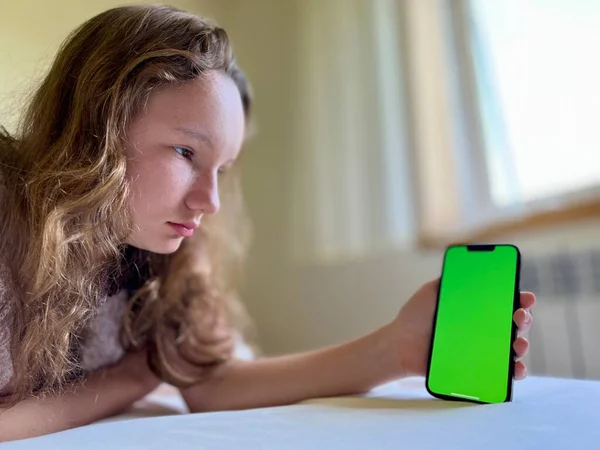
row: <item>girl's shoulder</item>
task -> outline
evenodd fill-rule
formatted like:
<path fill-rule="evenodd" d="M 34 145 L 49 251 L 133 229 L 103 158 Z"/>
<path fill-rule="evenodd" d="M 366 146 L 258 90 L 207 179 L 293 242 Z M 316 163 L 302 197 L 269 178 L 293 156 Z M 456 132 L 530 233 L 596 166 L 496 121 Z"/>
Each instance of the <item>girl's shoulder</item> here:
<path fill-rule="evenodd" d="M 12 279 L 9 270 L 5 255 L 0 252 L 0 324 L 3 317 L 3 314 L 6 308 L 5 305 L 5 299 L 12 285 L 11 281 Z M 0 170 L 0 204 L 5 204 L 6 200 L 7 190 L 4 182 L 4 178 L 2 170 Z M 4 237 L 0 235 L 0 240 Z"/>
<path fill-rule="evenodd" d="M 11 300 L 14 294 L 14 292 L 11 275 L 7 266 L 2 259 L 0 254 L 0 347 L 2 344 L 2 330 L 6 330 L 6 321 L 9 317 L 9 312 L 11 308 L 12 302 Z"/>
<path fill-rule="evenodd" d="M 5 313 L 6 308 L 8 305 L 8 301 L 12 294 L 14 289 L 13 288 L 12 277 L 8 266 L 3 258 L 3 255 L 0 254 L 0 323 Z"/>
<path fill-rule="evenodd" d="M 11 277 L 5 255 L 0 252 L 0 323 L 5 314 L 7 299 L 10 293 L 12 285 L 12 277 Z M 0 204 L 4 203 L 6 193 L 6 189 L 3 180 L 2 172 L 0 169 Z"/>
<path fill-rule="evenodd" d="M 0 394 L 12 377 L 12 362 L 10 352 L 10 336 L 13 305 L 15 293 L 12 276 L 6 260 L 6 256 L 0 253 Z M 0 169 L 0 204 L 5 204 L 5 198 L 7 192 L 2 171 Z"/>
<path fill-rule="evenodd" d="M 14 291 L 12 285 L 12 279 L 8 267 L 2 259 L 2 255 L 0 255 L 0 393 L 12 377 L 12 362 L 10 352 L 10 336 L 12 312 L 13 308 Z"/>

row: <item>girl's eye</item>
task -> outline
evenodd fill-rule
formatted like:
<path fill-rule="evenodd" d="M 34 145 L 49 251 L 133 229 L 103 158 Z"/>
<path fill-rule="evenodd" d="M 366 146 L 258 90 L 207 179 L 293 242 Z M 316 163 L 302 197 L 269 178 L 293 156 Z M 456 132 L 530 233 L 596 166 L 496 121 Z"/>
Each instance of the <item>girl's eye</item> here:
<path fill-rule="evenodd" d="M 183 157 L 187 159 L 191 159 L 194 154 L 192 151 L 186 148 L 182 147 L 176 147 L 178 146 L 174 147 L 175 151 L 181 155 Z"/>

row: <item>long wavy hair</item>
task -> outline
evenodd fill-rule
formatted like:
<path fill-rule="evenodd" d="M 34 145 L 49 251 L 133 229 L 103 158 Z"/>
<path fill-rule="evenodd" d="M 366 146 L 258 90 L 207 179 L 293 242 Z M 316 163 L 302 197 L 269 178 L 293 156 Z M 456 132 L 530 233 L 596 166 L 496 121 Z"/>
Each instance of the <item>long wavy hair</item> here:
<path fill-rule="evenodd" d="M 232 329 L 251 332 L 251 323 L 238 299 L 236 287 L 251 235 L 242 200 L 237 167 L 227 173 L 222 181 L 222 209 L 217 215 L 205 218 L 201 231 L 172 255 L 156 255 L 123 245 L 133 226 L 128 210 L 130 187 L 126 177 L 125 136 L 131 120 L 158 86 L 188 82 L 213 69 L 230 75 L 239 89 L 248 124 L 250 119 L 251 95 L 248 83 L 235 62 L 226 32 L 208 21 L 170 6 L 155 5 L 115 7 L 88 20 L 71 34 L 62 45 L 47 75 L 30 98 L 15 134 L 0 128 L 0 175 L 7 190 L 7 200 L 0 210 L 0 255 L 6 259 L 18 292 L 14 300 L 11 338 L 14 375 L 11 395 L 4 402 L 13 404 L 29 395 L 41 395 L 64 388 L 82 375 L 76 352 L 86 326 L 113 286 L 125 283 L 135 286 L 123 324 L 125 349 L 147 349 L 151 367 L 158 376 L 181 387 L 196 382 L 231 356 L 231 347 L 216 352 L 203 352 L 203 340 L 192 332 L 202 324 L 205 338 L 211 327 L 226 321 Z M 137 278 L 132 285 L 132 266 Z"/>

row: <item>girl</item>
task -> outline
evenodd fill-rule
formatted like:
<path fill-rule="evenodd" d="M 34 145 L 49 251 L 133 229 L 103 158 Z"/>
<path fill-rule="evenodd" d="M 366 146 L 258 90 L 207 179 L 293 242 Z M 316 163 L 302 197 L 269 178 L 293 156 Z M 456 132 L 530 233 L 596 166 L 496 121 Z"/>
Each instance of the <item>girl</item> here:
<path fill-rule="evenodd" d="M 420 288 L 390 323 L 368 335 L 343 344 L 304 354 L 242 362 L 233 357 L 235 333 L 247 330 L 244 311 L 235 296 L 235 275 L 248 246 L 248 234 L 235 166 L 249 129 L 252 102 L 248 84 L 233 58 L 225 31 L 195 16 L 166 6 L 130 6 L 111 9 L 82 24 L 63 44 L 49 72 L 32 97 L 16 134 L 0 133 L 0 339 L 0 440 L 30 437 L 84 425 L 122 411 L 165 381 L 178 387 L 191 411 L 209 411 L 283 405 L 314 397 L 361 393 L 387 381 L 411 375 L 424 375 L 436 297 L 436 281 Z M 515 319 L 521 334 L 529 329 L 534 295 L 524 292 Z M 527 353 L 528 342 L 521 335 L 513 344 L 519 359 Z M 518 360 L 514 377 L 526 377 L 526 367 Z"/>

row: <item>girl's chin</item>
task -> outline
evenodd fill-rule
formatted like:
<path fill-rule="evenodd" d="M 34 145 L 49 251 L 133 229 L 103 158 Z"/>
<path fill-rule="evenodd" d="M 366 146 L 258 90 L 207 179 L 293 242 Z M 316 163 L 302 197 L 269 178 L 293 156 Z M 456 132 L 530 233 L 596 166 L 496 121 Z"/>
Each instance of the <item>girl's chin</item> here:
<path fill-rule="evenodd" d="M 161 254 L 169 254 L 173 253 L 179 249 L 183 240 L 183 237 L 169 237 L 171 238 L 149 241 L 151 240 L 139 240 L 133 239 L 125 241 L 127 242 L 125 243 L 134 247 L 154 253 Z"/>

